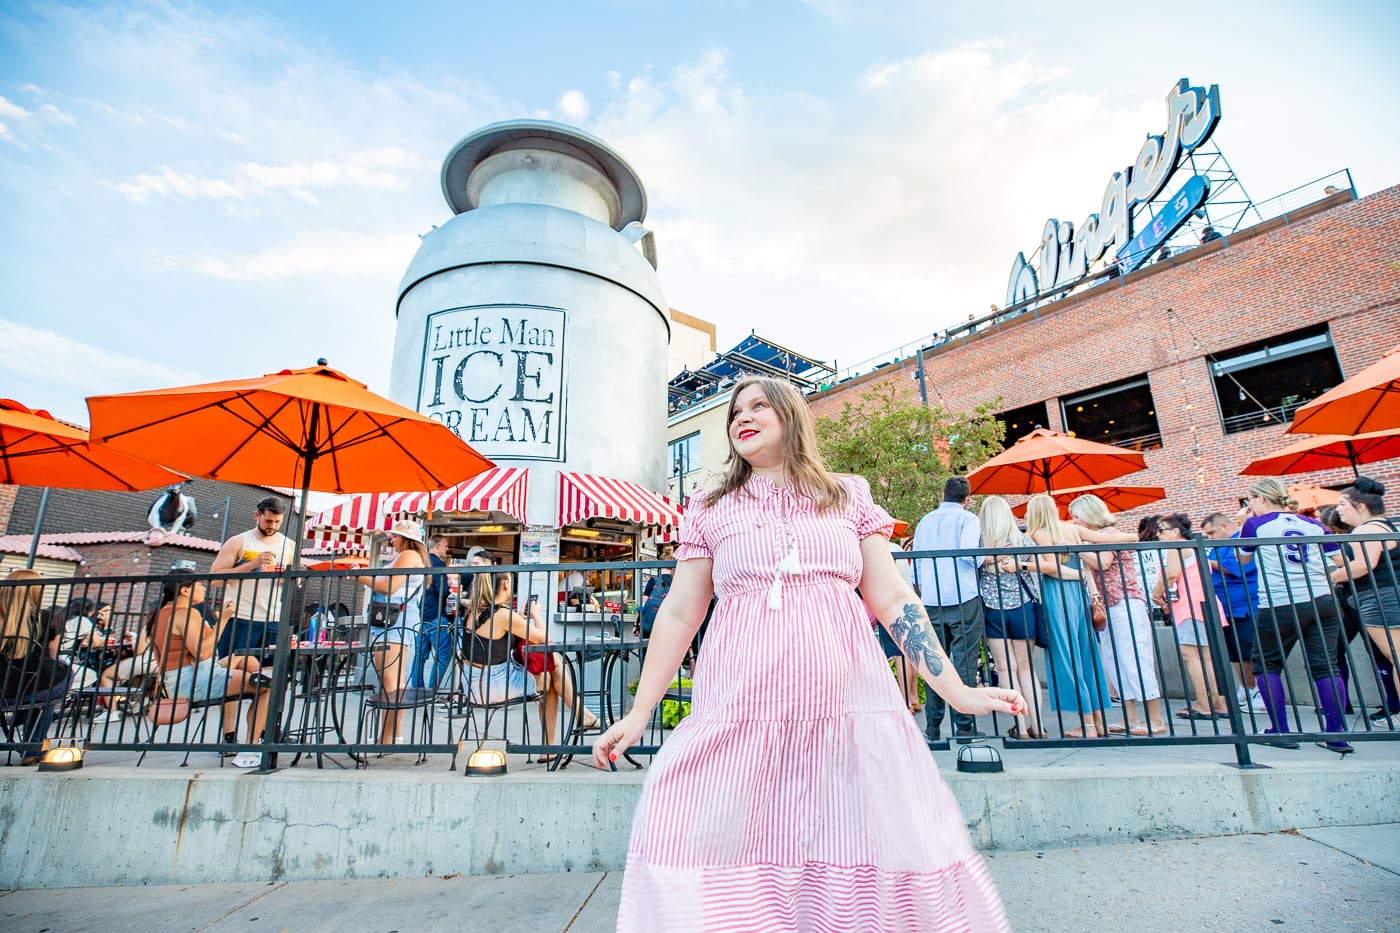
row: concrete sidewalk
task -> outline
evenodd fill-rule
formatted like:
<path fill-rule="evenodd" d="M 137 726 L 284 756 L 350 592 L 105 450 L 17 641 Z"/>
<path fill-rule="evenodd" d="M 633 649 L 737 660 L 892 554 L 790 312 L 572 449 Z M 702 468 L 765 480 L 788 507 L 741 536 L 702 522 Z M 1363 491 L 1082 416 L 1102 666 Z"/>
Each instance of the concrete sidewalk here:
<path fill-rule="evenodd" d="M 990 854 L 986 857 L 1015 929 L 1045 931 L 1132 930 L 1136 933 L 1185 933 L 1196 930 L 1257 930 L 1395 931 L 1400 928 L 1400 824 L 1383 825 Z M 345 931 L 377 933 L 480 929 L 501 933 L 555 931 L 594 933 L 612 930 L 623 875 L 616 872 L 581 872 L 568 874 L 426 878 L 415 879 L 59 889 L 17 891 L 0 895 L 0 928 L 10 933 L 71 933 L 118 930 L 181 933 L 188 931 Z"/>

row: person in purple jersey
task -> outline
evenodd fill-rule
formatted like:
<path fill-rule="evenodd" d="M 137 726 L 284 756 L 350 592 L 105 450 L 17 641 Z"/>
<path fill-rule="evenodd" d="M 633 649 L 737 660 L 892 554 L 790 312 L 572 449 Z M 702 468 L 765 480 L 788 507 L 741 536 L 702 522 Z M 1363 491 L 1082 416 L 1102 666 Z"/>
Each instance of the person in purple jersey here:
<path fill-rule="evenodd" d="M 1257 646 L 1265 668 L 1259 684 L 1272 725 L 1267 732 L 1280 735 L 1289 732 L 1284 674 L 1286 656 L 1301 639 L 1326 732 L 1343 732 L 1343 708 L 1346 704 L 1345 685 L 1334 666 L 1332 649 L 1338 636 L 1340 620 L 1332 586 L 1329 561 L 1339 560 L 1340 545 L 1325 540 L 1327 531 L 1318 521 L 1296 513 L 1297 504 L 1277 478 L 1264 478 L 1248 486 L 1246 506 L 1250 513 L 1240 532 L 1240 562 L 1258 561 L 1259 571 Z M 1253 545 L 1248 540 L 1277 538 L 1320 539 L 1281 545 Z M 1345 740 L 1317 744 L 1346 756 L 1355 750 Z M 1297 748 L 1298 742 L 1282 738 L 1273 741 L 1280 747 Z"/>

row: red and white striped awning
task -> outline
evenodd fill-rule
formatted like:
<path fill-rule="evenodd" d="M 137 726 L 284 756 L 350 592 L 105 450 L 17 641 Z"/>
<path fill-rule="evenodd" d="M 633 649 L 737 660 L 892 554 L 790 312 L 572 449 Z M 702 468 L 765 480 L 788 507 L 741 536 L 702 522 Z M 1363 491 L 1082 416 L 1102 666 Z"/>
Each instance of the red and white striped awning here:
<path fill-rule="evenodd" d="M 486 471 L 445 490 L 433 492 L 410 492 L 389 494 L 383 506 L 389 516 L 427 512 L 442 512 L 446 513 L 476 511 L 504 512 L 522 522 L 526 521 L 528 481 L 528 468 L 498 467 Z"/>
<path fill-rule="evenodd" d="M 636 483 L 624 480 L 587 474 L 561 471 L 559 475 L 559 524 L 561 528 L 580 523 L 592 518 L 605 517 L 652 526 L 674 526 L 680 524 L 683 510 L 668 499 Z"/>
<path fill-rule="evenodd" d="M 347 552 L 368 553 L 371 543 L 371 535 L 367 532 L 340 531 L 312 528 L 308 536 L 312 548 L 339 553 Z"/>
<path fill-rule="evenodd" d="M 385 510 L 385 502 L 393 493 L 364 493 L 356 495 L 334 507 L 319 513 L 307 521 L 308 527 L 313 534 L 343 532 L 363 535 L 377 531 L 388 531 L 392 524 L 389 513 Z"/>

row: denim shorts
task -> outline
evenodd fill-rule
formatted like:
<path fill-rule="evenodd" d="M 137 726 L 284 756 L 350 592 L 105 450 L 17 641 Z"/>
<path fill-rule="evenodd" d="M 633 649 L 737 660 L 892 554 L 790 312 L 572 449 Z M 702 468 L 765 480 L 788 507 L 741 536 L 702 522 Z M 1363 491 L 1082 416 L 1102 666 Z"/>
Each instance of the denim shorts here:
<path fill-rule="evenodd" d="M 512 659 L 497 665 L 487 666 L 465 665 L 462 674 L 462 685 L 470 700 L 479 703 L 497 703 L 510 699 L 517 699 L 536 696 L 538 690 L 534 677 L 520 664 Z"/>
<path fill-rule="evenodd" d="M 225 696 L 228 691 L 229 669 L 220 664 L 217 658 L 210 658 L 166 673 L 162 679 L 169 697 L 177 699 L 202 700 Z"/>

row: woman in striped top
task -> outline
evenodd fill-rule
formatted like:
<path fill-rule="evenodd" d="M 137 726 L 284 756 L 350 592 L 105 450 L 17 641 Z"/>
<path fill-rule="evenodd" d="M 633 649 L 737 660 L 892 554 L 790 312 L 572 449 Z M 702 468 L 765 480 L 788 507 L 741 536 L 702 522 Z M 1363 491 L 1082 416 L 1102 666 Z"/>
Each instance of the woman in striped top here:
<path fill-rule="evenodd" d="M 894 565 L 886 543 L 894 521 L 872 501 L 864 479 L 828 475 L 819 460 L 810 412 L 801 396 L 784 381 L 748 377 L 737 383 L 729 405 L 729 468 L 716 487 L 692 498 L 681 535 L 673 584 L 657 615 L 633 709 L 599 738 L 594 757 L 604 767 L 641 738 L 714 594 L 719 599 L 694 671 L 693 709 L 654 758 L 635 816 L 619 913 L 619 931 L 1002 930 L 1008 925 L 995 889 L 879 650 L 855 587 L 931 687 L 955 707 L 972 715 L 1025 712 L 1026 702 L 1014 690 L 964 686 L 934 636 L 923 608 Z"/>

